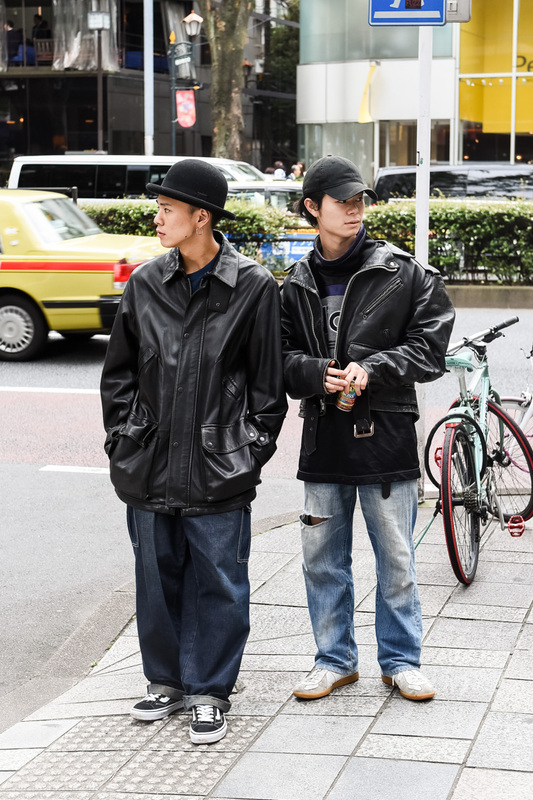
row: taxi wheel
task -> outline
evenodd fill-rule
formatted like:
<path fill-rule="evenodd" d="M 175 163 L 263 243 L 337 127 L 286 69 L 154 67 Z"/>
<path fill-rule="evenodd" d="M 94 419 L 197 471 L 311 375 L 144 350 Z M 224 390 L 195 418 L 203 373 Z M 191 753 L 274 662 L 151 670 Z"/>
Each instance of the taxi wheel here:
<path fill-rule="evenodd" d="M 9 361 L 22 361 L 29 360 L 37 356 L 46 343 L 48 335 L 48 328 L 39 310 L 29 299 L 15 295 L 0 296 L 0 360 Z"/>

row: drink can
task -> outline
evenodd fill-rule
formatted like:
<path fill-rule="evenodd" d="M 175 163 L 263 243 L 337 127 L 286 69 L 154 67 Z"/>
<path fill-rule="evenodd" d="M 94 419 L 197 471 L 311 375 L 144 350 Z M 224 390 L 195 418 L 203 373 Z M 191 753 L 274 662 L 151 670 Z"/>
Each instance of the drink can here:
<path fill-rule="evenodd" d="M 340 410 L 350 412 L 354 404 L 356 397 L 355 384 L 353 380 L 349 387 L 339 392 L 337 398 L 336 403 L 336 407 Z"/>

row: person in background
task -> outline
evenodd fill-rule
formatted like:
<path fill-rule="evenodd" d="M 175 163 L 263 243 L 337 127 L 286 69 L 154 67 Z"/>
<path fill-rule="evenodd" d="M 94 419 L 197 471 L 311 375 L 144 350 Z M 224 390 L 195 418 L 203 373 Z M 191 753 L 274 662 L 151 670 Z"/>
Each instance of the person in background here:
<path fill-rule="evenodd" d="M 433 698 L 435 689 L 420 669 L 422 620 L 415 568 L 413 533 L 417 512 L 417 480 L 420 475 L 415 427 L 418 410 L 414 383 L 435 380 L 445 372 L 445 355 L 455 315 L 438 270 L 416 262 L 412 256 L 382 240 L 370 239 L 363 224 L 365 195 L 376 198 L 355 165 L 346 158 L 327 156 L 316 161 L 305 174 L 298 210 L 319 232 L 312 250 L 291 268 L 282 288 L 282 329 L 286 388 L 290 396 L 302 400 L 300 415 L 304 417 L 298 476 L 304 483 L 304 506 L 301 522 L 304 573 L 309 611 L 317 648 L 314 670 L 294 688 L 294 695 L 307 701 L 322 697 L 339 687 L 359 680 L 358 650 L 354 635 L 354 592 L 352 570 L 353 515 L 358 497 L 375 557 L 377 578 L 375 626 L 382 680 L 413 701 Z"/>
<path fill-rule="evenodd" d="M 273 178 L 276 180 L 286 180 L 286 173 L 284 165 L 282 161 L 276 161 L 274 164 L 274 169 Z"/>
<path fill-rule="evenodd" d="M 296 180 L 300 181 L 303 180 L 303 173 L 301 165 L 298 161 L 297 163 L 292 165 L 290 173 L 288 177 L 289 180 Z"/>
<path fill-rule="evenodd" d="M 23 35 L 21 29 L 15 29 L 13 20 L 7 20 L 7 21 L 4 27 L 6 32 L 8 61 L 10 61 L 17 56 L 19 47 L 23 42 Z"/>
<path fill-rule="evenodd" d="M 131 711 L 133 718 L 149 721 L 160 719 L 184 707 L 191 712 L 190 737 L 193 744 L 214 743 L 226 735 L 230 696 L 236 681 L 249 629 L 249 599 L 248 560 L 251 542 L 250 507 L 260 480 L 261 467 L 272 457 L 287 408 L 282 373 L 279 288 L 270 271 L 238 253 L 215 227 L 222 217 L 236 218 L 224 209 L 229 185 L 217 167 L 193 158 L 174 163 L 161 184 L 147 184 L 147 191 L 157 195 L 156 232 L 167 252 L 135 270 L 126 285 L 109 342 L 100 385 L 111 479 L 119 498 L 127 504 L 127 523 L 135 555 L 138 633 L 148 693 Z"/>

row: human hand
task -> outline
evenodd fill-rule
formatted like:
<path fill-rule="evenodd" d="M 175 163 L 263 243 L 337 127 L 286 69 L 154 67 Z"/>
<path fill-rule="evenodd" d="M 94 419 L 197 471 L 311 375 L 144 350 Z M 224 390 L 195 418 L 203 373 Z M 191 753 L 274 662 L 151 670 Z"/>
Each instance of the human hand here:
<path fill-rule="evenodd" d="M 352 382 L 354 383 L 356 395 L 360 397 L 361 391 L 365 389 L 368 383 L 368 373 L 359 365 L 355 362 L 350 362 L 345 369 L 337 369 L 332 365 L 336 362 L 331 362 L 326 372 L 325 383 L 325 387 L 328 393 L 335 393 L 343 390 L 349 387 Z"/>

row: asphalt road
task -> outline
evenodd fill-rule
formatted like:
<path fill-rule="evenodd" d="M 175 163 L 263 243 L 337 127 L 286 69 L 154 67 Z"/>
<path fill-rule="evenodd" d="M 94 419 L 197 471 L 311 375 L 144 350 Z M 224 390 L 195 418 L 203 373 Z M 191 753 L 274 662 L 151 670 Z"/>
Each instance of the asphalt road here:
<path fill-rule="evenodd" d="M 107 338 L 102 336 L 81 344 L 52 336 L 43 359 L 25 364 L 0 363 L 0 477 L 2 511 L 0 532 L 0 653 L 0 731 L 19 720 L 80 678 L 125 624 L 133 609 L 133 560 L 125 525 L 125 507 L 116 497 L 109 482 L 101 422 L 98 386 Z M 255 532 L 296 518 L 302 503 L 302 485 L 294 480 L 301 424 L 297 417 L 297 403 L 291 401 L 289 413 L 278 443 L 278 451 L 265 470 L 253 511 Z M 519 393 L 528 381 L 530 368 L 520 349 L 529 351 L 533 335 L 533 311 L 518 311 L 521 321 L 490 347 L 492 382 L 507 394 Z M 481 330 L 514 315 L 508 310 L 459 309 L 453 339 Z M 447 376 L 424 389 L 426 430 L 455 397 L 455 378 Z"/>

